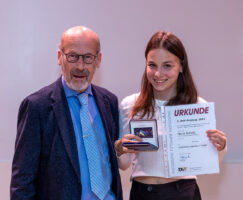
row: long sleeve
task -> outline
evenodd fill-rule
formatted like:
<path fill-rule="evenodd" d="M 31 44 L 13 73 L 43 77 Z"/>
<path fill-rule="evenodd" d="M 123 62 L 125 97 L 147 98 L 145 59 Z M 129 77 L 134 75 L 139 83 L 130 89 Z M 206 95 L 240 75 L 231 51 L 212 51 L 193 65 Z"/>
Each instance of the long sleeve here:
<path fill-rule="evenodd" d="M 130 130 L 129 126 L 130 116 L 129 116 L 131 109 L 135 102 L 138 95 L 139 94 L 134 94 L 136 95 L 131 95 L 123 99 L 120 104 L 119 109 L 119 139 L 123 137 L 126 134 L 130 134 Z M 135 155 L 127 153 L 129 154 L 124 154 L 119 157 L 118 160 L 118 164 L 120 169 L 125 170 L 131 165 L 133 158 L 133 156 Z"/>
<path fill-rule="evenodd" d="M 41 130 L 39 120 L 38 112 L 30 101 L 24 100 L 20 107 L 18 116 L 17 133 L 16 141 L 15 146 L 15 152 L 13 160 L 12 168 L 11 187 L 11 199 L 14 200 L 23 199 L 27 200 L 34 199 L 36 194 L 36 190 L 35 181 L 38 171 L 41 141 L 41 137 L 40 134 Z"/>

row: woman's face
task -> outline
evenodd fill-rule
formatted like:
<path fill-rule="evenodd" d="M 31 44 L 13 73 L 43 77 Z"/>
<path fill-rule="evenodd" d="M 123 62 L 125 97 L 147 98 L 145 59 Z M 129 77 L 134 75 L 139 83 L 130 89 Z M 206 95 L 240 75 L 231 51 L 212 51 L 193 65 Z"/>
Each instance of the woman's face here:
<path fill-rule="evenodd" d="M 181 71 L 182 73 L 182 68 L 180 64 L 180 59 L 176 56 L 168 51 L 162 48 L 157 48 L 159 49 L 154 49 L 150 50 L 147 56 L 146 72 L 148 80 L 152 85 L 153 86 L 154 96 L 155 99 L 166 100 L 168 100 L 176 95 L 176 88 L 178 76 Z"/>

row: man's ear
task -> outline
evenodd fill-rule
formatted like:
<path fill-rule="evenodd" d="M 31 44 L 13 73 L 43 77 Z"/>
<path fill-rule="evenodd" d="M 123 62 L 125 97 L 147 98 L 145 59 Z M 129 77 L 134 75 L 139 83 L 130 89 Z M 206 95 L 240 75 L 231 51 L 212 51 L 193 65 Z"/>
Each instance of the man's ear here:
<path fill-rule="evenodd" d="M 99 68 L 101 64 L 102 57 L 102 53 L 100 51 L 97 56 L 97 62 L 96 60 L 97 64 L 96 67 Z"/>
<path fill-rule="evenodd" d="M 58 65 L 61 66 L 62 64 L 62 53 L 60 49 L 58 49 Z"/>

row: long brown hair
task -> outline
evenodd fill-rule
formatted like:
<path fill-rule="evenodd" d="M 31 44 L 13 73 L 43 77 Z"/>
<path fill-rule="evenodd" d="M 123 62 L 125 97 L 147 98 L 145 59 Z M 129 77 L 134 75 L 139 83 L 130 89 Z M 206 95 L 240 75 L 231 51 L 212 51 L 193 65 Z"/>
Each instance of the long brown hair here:
<path fill-rule="evenodd" d="M 150 50 L 155 49 L 162 48 L 177 56 L 180 60 L 182 68 L 182 72 L 180 72 L 177 81 L 177 94 L 168 101 L 166 105 L 170 105 L 189 104 L 197 102 L 197 90 L 194 83 L 189 67 L 187 55 L 184 47 L 181 41 L 174 35 L 168 32 L 163 31 L 159 31 L 152 36 L 147 45 L 145 52 L 145 57 L 147 60 L 147 56 Z M 147 67 L 146 65 L 141 84 L 141 89 L 140 94 L 133 107 L 131 111 L 131 117 L 134 117 L 138 113 L 142 111 L 140 118 L 143 118 L 147 113 L 147 119 L 150 115 L 151 119 L 154 115 L 154 99 L 153 88 L 151 84 L 148 80 L 146 72 Z"/>

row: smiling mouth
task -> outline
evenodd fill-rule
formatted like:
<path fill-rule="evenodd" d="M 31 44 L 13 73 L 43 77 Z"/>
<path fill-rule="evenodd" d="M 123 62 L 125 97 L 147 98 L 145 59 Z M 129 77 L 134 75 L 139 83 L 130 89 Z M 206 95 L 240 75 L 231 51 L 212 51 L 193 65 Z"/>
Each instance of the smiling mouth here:
<path fill-rule="evenodd" d="M 83 79 L 87 80 L 88 78 L 88 76 L 82 75 L 73 75 L 74 80 L 85 80 Z"/>
<path fill-rule="evenodd" d="M 73 78 L 77 80 L 86 79 L 87 80 L 89 76 L 89 71 L 87 70 L 81 70 L 83 71 L 76 69 L 74 70 L 72 70 L 70 74 Z"/>
<path fill-rule="evenodd" d="M 73 77 L 78 78 L 85 78 L 87 76 L 81 75 L 73 75 Z"/>
<path fill-rule="evenodd" d="M 162 79 L 164 80 L 154 80 L 155 83 L 160 84 L 164 83 L 168 80 L 166 79 Z"/>

